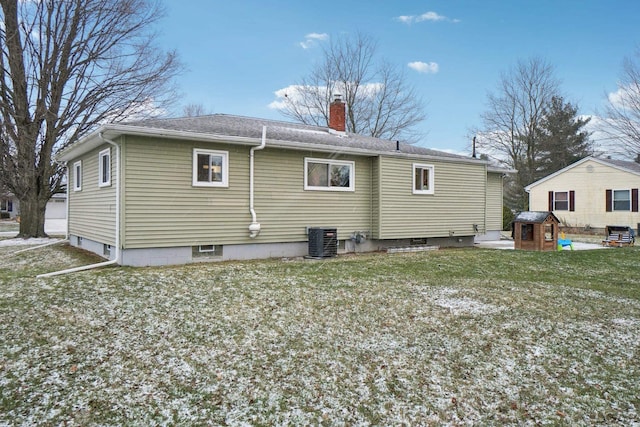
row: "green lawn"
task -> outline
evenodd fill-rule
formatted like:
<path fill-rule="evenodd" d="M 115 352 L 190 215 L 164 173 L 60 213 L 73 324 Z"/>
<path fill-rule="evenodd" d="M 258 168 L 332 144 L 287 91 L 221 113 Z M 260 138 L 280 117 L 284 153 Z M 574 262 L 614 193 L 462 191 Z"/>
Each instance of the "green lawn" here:
<path fill-rule="evenodd" d="M 444 250 L 410 254 L 349 256 L 323 261 L 271 261 L 202 264 L 160 268 L 108 268 L 37 280 L 36 274 L 96 261 L 93 257 L 63 245 L 12 255 L 18 248 L 0 246 L 0 425 L 580 425 L 632 425 L 640 422 L 640 248 L 540 253 L 474 249 Z"/>

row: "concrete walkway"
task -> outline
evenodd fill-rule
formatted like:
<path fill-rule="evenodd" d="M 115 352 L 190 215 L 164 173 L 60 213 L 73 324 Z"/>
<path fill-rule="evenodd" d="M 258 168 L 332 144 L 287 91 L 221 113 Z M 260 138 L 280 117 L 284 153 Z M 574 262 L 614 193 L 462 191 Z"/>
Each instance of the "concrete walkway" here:
<path fill-rule="evenodd" d="M 487 248 L 497 249 L 514 250 L 514 240 L 499 240 L 497 241 L 483 241 L 475 243 L 474 247 Z M 573 250 L 586 250 L 603 249 L 607 248 L 599 244 L 591 243 L 577 242 L 573 241 Z M 571 250 L 568 246 L 562 249 L 565 250 Z"/>

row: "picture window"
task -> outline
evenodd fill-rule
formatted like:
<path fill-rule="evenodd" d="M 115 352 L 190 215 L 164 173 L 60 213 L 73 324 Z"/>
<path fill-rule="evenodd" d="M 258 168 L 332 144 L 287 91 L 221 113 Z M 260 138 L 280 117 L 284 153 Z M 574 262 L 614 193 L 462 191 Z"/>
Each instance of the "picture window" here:
<path fill-rule="evenodd" d="M 354 162 L 350 161 L 329 160 L 305 158 L 305 179 L 304 186 L 305 190 L 343 191 L 354 191 Z"/>

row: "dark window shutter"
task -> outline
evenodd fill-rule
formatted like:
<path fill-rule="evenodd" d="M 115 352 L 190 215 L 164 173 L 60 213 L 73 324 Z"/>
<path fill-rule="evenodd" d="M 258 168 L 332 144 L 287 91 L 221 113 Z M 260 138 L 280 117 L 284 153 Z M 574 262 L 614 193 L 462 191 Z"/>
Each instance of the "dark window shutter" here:
<path fill-rule="evenodd" d="M 548 209 L 549 211 L 553 211 L 554 209 L 554 193 L 553 191 L 549 191 L 548 194 Z"/>
<path fill-rule="evenodd" d="M 631 208 L 632 212 L 637 212 L 639 211 L 638 200 L 638 189 L 636 188 L 631 190 Z"/>
<path fill-rule="evenodd" d="M 608 189 L 606 191 L 606 212 L 611 212 L 612 210 L 612 190 Z"/>
<path fill-rule="evenodd" d="M 575 211 L 575 191 L 569 191 L 569 210 L 571 211 Z"/>

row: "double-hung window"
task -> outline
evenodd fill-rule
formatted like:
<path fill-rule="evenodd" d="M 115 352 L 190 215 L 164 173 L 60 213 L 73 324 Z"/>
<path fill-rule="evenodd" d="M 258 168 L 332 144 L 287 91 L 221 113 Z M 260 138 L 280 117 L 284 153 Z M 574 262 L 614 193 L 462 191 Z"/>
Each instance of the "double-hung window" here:
<path fill-rule="evenodd" d="M 111 185 L 111 169 L 110 152 L 110 148 L 108 148 L 99 152 L 99 187 L 102 187 Z"/>
<path fill-rule="evenodd" d="M 551 211 L 575 211 L 575 191 L 549 191 L 548 197 L 549 197 L 548 209 Z"/>
<path fill-rule="evenodd" d="M 305 158 L 305 165 L 304 188 L 306 190 L 345 191 L 354 191 L 354 162 L 337 160 L 323 159 Z"/>
<path fill-rule="evenodd" d="M 638 191 L 637 187 L 632 189 L 626 189 L 622 190 L 610 189 L 606 189 L 606 212 L 617 211 L 625 211 L 638 212 Z"/>
<path fill-rule="evenodd" d="M 569 210 L 569 203 L 568 192 L 555 192 L 554 203 L 554 209 L 552 210 L 565 210 L 563 211 Z"/>
<path fill-rule="evenodd" d="M 78 161 L 73 164 L 73 187 L 74 191 L 80 191 L 82 188 L 82 161 Z"/>
<path fill-rule="evenodd" d="M 224 151 L 209 150 L 203 149 L 193 149 L 193 186 L 216 187 L 228 187 L 228 152 Z"/>
<path fill-rule="evenodd" d="M 613 211 L 629 211 L 631 206 L 630 190 L 613 190 Z"/>
<path fill-rule="evenodd" d="M 425 164 L 413 164 L 413 194 L 434 194 L 435 185 L 434 180 L 434 166 Z"/>

